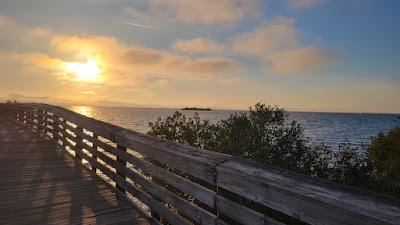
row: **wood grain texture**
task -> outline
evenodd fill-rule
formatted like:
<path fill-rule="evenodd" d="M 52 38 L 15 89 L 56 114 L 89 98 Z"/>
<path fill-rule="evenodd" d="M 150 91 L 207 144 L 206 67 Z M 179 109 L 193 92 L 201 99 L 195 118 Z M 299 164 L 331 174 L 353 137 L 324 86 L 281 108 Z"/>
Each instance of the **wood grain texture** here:
<path fill-rule="evenodd" d="M 400 211 L 399 202 L 395 199 L 389 199 L 384 196 L 374 196 L 374 194 L 351 188 L 323 181 L 306 176 L 275 168 L 263 168 L 252 163 L 240 159 L 234 160 L 233 159 L 218 166 L 218 176 L 217 180 L 218 186 L 265 206 L 269 207 L 299 220 L 312 224 L 400 224 Z"/>

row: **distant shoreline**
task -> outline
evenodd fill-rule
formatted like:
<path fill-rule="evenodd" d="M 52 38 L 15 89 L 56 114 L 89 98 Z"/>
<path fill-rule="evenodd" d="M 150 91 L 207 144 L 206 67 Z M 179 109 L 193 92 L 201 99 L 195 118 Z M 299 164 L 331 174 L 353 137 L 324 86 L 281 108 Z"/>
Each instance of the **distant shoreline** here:
<path fill-rule="evenodd" d="M 184 107 L 186 108 L 181 108 L 181 110 L 186 110 L 190 111 L 188 110 L 193 111 L 212 111 L 212 109 L 210 108 L 204 108 L 190 107 Z"/>

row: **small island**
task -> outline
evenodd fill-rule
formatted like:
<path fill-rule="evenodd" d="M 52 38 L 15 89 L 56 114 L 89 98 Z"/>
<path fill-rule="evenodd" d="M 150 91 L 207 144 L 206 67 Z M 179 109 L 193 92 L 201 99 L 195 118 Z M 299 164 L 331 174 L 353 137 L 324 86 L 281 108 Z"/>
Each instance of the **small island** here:
<path fill-rule="evenodd" d="M 212 111 L 212 109 L 210 108 L 204 108 L 190 107 L 184 107 L 186 108 L 182 108 L 181 110 L 185 110 L 198 111 Z"/>

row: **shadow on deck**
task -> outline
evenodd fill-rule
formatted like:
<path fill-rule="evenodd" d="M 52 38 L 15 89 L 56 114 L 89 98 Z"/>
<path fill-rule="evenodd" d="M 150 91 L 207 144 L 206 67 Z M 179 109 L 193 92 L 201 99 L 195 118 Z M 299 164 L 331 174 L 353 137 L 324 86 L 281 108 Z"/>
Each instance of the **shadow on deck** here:
<path fill-rule="evenodd" d="M 141 224 L 147 224 L 146 220 L 125 201 L 120 201 L 104 182 L 93 176 L 76 161 L 69 156 L 55 143 L 40 136 L 0 116 L 0 224 Z"/>

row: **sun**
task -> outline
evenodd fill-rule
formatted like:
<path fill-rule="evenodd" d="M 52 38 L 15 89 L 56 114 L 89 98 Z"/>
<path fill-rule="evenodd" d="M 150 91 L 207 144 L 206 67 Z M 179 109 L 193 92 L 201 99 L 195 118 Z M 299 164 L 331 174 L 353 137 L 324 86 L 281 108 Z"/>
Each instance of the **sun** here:
<path fill-rule="evenodd" d="M 97 81 L 98 76 L 100 72 L 100 69 L 96 61 L 92 59 L 88 59 L 85 63 L 77 62 L 70 62 L 66 63 L 66 71 L 70 73 L 72 73 L 76 75 L 76 80 L 79 81 L 89 81 L 93 82 Z"/>

